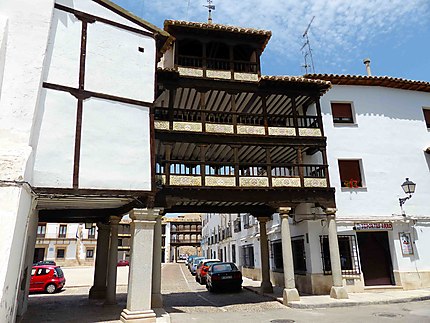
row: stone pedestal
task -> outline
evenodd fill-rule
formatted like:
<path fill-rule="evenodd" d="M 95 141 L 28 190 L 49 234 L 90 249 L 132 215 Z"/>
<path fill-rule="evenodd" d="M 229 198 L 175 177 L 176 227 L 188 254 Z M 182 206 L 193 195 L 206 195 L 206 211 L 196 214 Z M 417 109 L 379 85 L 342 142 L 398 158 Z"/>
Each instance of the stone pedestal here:
<path fill-rule="evenodd" d="M 279 212 L 281 219 L 281 225 L 282 247 L 283 260 L 284 274 L 284 280 L 285 288 L 283 292 L 283 302 L 286 306 L 290 301 L 299 301 L 300 299 L 299 294 L 295 286 L 294 268 L 292 251 L 291 238 L 289 224 L 288 219 L 291 208 L 287 207 L 279 208 Z"/>
<path fill-rule="evenodd" d="M 334 215 L 335 210 L 331 209 L 327 209 L 328 219 L 328 224 L 329 236 L 328 234 L 329 242 L 329 246 L 331 267 L 333 283 L 333 286 L 330 293 L 330 297 L 338 299 L 348 299 L 348 295 L 346 290 L 343 286 L 343 282 L 342 277 L 340 256 L 338 243 L 337 228 Z"/>
<path fill-rule="evenodd" d="M 151 308 L 152 283 L 154 234 L 154 228 L 156 220 L 159 215 L 159 210 L 153 209 L 135 209 L 130 212 L 130 217 L 133 221 L 131 224 L 131 233 L 132 245 L 128 286 L 127 305 L 121 314 L 120 318 L 122 322 L 155 322 L 155 314 Z"/>
<path fill-rule="evenodd" d="M 272 284 L 270 280 L 270 272 L 269 257 L 268 242 L 267 237 L 266 224 L 269 219 L 268 217 L 259 217 L 260 233 L 260 247 L 262 278 L 262 282 L 260 288 L 261 292 L 266 293 L 273 293 L 273 288 Z"/>
<path fill-rule="evenodd" d="M 97 243 L 95 264 L 94 277 L 94 281 L 89 293 L 89 299 L 104 299 L 106 296 L 106 292 L 107 270 L 108 262 L 109 242 L 110 228 L 108 224 L 97 223 L 98 230 Z"/>
<path fill-rule="evenodd" d="M 120 217 L 110 217 L 110 244 L 109 249 L 108 272 L 107 279 L 106 296 L 105 305 L 112 305 L 116 304 L 116 289 L 117 273 L 118 251 L 118 226 L 121 219 Z"/>
<path fill-rule="evenodd" d="M 162 241 L 162 225 L 161 214 L 156 219 L 154 230 L 154 242 L 153 246 L 154 250 L 153 259 L 152 282 L 152 291 L 151 304 L 152 308 L 163 308 L 163 302 L 161 292 L 161 275 Z"/>

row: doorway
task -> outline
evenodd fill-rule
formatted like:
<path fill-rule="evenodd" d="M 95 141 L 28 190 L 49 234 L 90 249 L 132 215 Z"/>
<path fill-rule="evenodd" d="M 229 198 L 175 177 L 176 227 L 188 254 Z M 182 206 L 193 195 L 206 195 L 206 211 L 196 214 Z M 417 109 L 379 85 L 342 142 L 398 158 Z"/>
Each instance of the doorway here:
<path fill-rule="evenodd" d="M 385 285 L 394 285 L 394 281 L 392 264 L 387 231 L 382 231 L 380 232 L 357 232 L 357 238 L 358 242 L 361 266 L 364 278 L 364 286 Z"/>
<path fill-rule="evenodd" d="M 43 261 L 44 260 L 45 248 L 35 248 L 34 252 L 33 263 L 35 263 L 39 261 Z"/>

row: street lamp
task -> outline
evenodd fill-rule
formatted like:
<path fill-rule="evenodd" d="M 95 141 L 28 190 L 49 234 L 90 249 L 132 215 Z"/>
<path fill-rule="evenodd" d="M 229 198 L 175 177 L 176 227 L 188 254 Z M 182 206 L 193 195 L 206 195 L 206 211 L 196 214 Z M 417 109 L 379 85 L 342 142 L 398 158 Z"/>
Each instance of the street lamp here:
<path fill-rule="evenodd" d="M 416 184 L 409 180 L 409 178 L 406 178 L 405 182 L 401 185 L 402 189 L 404 190 L 405 194 L 408 194 L 408 196 L 403 198 L 399 198 L 400 207 L 402 207 L 405 202 L 412 197 L 412 195 L 415 191 Z"/>

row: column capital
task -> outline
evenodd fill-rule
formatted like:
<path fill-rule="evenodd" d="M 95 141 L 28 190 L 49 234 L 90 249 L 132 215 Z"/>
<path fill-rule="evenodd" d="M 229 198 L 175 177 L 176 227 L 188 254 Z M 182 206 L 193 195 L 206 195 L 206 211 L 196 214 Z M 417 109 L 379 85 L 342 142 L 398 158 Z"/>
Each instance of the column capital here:
<path fill-rule="evenodd" d="M 257 217 L 257 218 L 260 223 L 265 223 L 269 221 L 270 219 L 270 217 L 266 216 L 261 216 Z"/>
<path fill-rule="evenodd" d="M 337 208 L 327 208 L 326 207 L 325 212 L 328 215 L 326 216 L 334 217 L 337 211 Z"/>
<path fill-rule="evenodd" d="M 112 225 L 118 225 L 122 218 L 121 216 L 110 216 L 109 219 L 109 224 Z"/>
<path fill-rule="evenodd" d="M 149 209 L 151 208 L 139 209 L 135 208 L 130 211 L 129 215 L 132 220 L 137 221 L 135 220 L 146 221 L 154 221 L 159 217 L 161 217 L 161 214 L 163 210 L 162 208 L 157 208 Z"/>
<path fill-rule="evenodd" d="M 100 222 L 99 223 L 98 221 L 97 226 L 99 232 L 102 231 L 108 231 L 110 228 L 109 224 Z"/>
<path fill-rule="evenodd" d="M 279 207 L 278 211 L 279 211 L 280 216 L 283 218 L 288 218 L 289 216 L 290 211 L 291 213 L 292 208 L 290 207 Z"/>

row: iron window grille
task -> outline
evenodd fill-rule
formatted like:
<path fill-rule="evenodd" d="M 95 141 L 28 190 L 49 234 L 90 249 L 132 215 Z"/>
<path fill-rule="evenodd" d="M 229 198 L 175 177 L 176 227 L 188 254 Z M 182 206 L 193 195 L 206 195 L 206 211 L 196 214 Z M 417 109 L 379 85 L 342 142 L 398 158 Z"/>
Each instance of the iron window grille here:
<path fill-rule="evenodd" d="M 253 245 L 245 245 L 247 246 L 243 246 L 242 249 L 243 255 L 242 253 L 243 259 L 242 257 L 243 263 L 243 267 L 248 268 L 254 268 L 254 249 Z"/>
<path fill-rule="evenodd" d="M 56 258 L 63 259 L 65 258 L 65 250 L 64 248 L 60 248 L 56 250 Z"/>
<path fill-rule="evenodd" d="M 90 239 L 94 239 L 95 237 L 96 232 L 96 228 L 97 227 L 93 226 L 89 229 L 88 230 L 88 238 Z"/>
<path fill-rule="evenodd" d="M 277 241 L 272 241 L 270 245 L 270 256 L 272 260 L 272 271 L 275 272 L 283 272 L 283 264 L 282 245 L 282 241 L 280 240 L 275 240 Z"/>
<path fill-rule="evenodd" d="M 294 273 L 297 274 L 303 274 L 307 272 L 306 262 L 305 241 L 304 236 L 302 235 L 300 236 L 292 237 L 291 239 L 294 269 Z"/>
<path fill-rule="evenodd" d="M 338 240 L 341 263 L 342 275 L 361 275 L 356 239 L 355 235 L 338 235 Z M 321 252 L 323 271 L 324 275 L 331 275 L 331 266 L 330 257 L 328 235 L 320 236 Z"/>
<path fill-rule="evenodd" d="M 241 231 L 241 222 L 240 218 L 236 218 L 238 219 L 235 219 L 233 223 L 234 227 L 234 232 L 236 233 Z"/>

